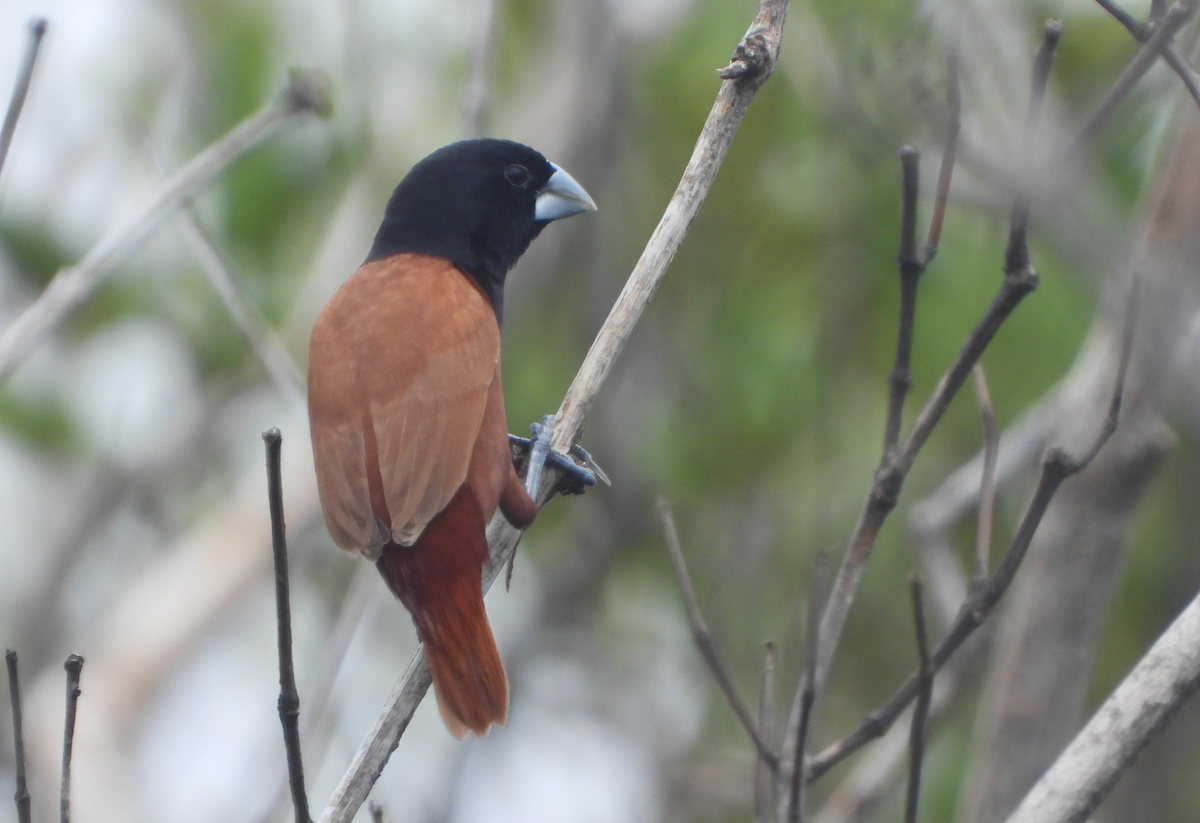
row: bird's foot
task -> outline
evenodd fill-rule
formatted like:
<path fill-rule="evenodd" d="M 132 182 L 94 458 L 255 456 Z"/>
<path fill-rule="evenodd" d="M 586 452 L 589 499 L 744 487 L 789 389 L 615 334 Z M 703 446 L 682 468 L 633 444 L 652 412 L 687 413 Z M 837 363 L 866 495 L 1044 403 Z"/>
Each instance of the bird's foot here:
<path fill-rule="evenodd" d="M 558 491 L 564 494 L 582 494 L 586 487 L 595 485 L 597 477 L 607 485 L 611 485 L 609 479 L 585 450 L 577 445 L 573 446 L 569 454 L 550 448 L 550 442 L 553 434 L 554 416 L 545 416 L 542 423 L 534 423 L 530 425 L 531 438 L 524 438 L 509 434 L 510 444 L 527 453 L 527 465 L 525 483 L 526 490 L 535 500 L 543 468 L 547 463 L 561 472 Z"/>

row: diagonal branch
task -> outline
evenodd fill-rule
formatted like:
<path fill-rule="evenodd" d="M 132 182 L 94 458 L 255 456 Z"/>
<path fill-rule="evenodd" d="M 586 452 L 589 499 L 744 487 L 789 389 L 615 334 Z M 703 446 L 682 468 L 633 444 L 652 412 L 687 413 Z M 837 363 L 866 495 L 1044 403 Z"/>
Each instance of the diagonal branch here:
<path fill-rule="evenodd" d="M 1083 470 L 1109 440 L 1117 428 L 1132 349 L 1137 313 L 1136 291 L 1139 278 L 1135 271 L 1128 303 L 1121 351 L 1107 414 L 1091 444 L 1077 457 L 1058 445 L 1047 448 L 1042 460 L 1042 471 L 1032 498 L 1010 543 L 994 574 L 982 585 L 975 586 L 946 635 L 929 657 L 933 672 L 939 671 L 991 613 L 1010 585 L 1055 494 L 1065 480 Z M 810 761 L 808 779 L 815 780 L 871 740 L 883 734 L 918 693 L 922 674 L 917 671 L 883 705 L 871 713 L 856 730 L 827 748 Z"/>
<path fill-rule="evenodd" d="M 760 734 L 758 728 L 738 690 L 726 661 L 709 629 L 699 606 L 683 554 L 673 513 L 669 504 L 665 498 L 659 498 L 658 508 L 665 534 L 669 557 L 679 586 L 695 642 L 732 709 L 756 748 L 759 756 L 774 770 L 778 770 L 778 757 Z"/>
<path fill-rule="evenodd" d="M 102 239 L 75 265 L 59 271 L 39 298 L 0 334 L 0 384 L 7 380 L 40 341 L 89 297 L 105 278 L 173 212 L 237 159 L 272 136 L 296 115 L 309 111 L 324 115 L 331 108 L 325 79 L 317 73 L 293 69 L 289 74 L 289 84 L 275 99 L 243 121 L 225 136 L 205 149 L 163 183 L 155 194 L 137 215 Z"/>
<path fill-rule="evenodd" d="M 787 9 L 787 0 L 761 0 L 756 17 L 725 70 L 717 97 L 676 191 L 560 405 L 551 446 L 566 453 L 581 435 L 584 420 L 642 313 L 650 301 L 709 190 L 751 100 L 775 68 Z M 398 744 L 416 708 L 431 683 L 423 649 L 418 651 L 338 784 L 320 818 L 320 823 L 346 823 L 354 817 Z M 487 529 L 492 563 L 486 567 L 482 586 L 486 592 L 515 549 L 522 535 L 498 514 Z M 554 494 L 558 471 L 548 470 L 543 476 L 537 500 L 543 507 Z"/>
<path fill-rule="evenodd" d="M 1064 152 L 1068 156 L 1074 154 L 1078 149 L 1089 141 L 1164 51 L 1165 47 L 1179 30 L 1191 17 L 1195 8 L 1195 0 L 1182 0 L 1173 4 L 1165 16 L 1155 24 L 1152 34 L 1119 77 L 1110 87 L 1080 128 Z M 1182 74 L 1186 84 L 1189 78 Z"/>

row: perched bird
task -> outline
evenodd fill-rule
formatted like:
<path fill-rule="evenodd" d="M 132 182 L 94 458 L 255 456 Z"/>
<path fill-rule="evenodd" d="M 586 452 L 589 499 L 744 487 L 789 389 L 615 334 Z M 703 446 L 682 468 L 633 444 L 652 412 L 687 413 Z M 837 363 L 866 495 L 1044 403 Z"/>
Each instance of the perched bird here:
<path fill-rule="evenodd" d="M 310 424 L 321 505 L 330 534 L 341 549 L 372 559 L 390 588 L 408 609 L 425 648 L 440 712 L 449 731 L 461 740 L 469 730 L 482 736 L 507 717 L 508 683 L 482 602 L 481 571 L 489 556 L 484 528 L 497 509 L 517 528 L 529 526 L 538 508 L 521 484 L 512 462 L 501 379 L 499 330 L 506 274 L 548 222 L 597 207 L 572 177 L 525 144 L 484 138 L 450 144 L 416 163 L 394 191 L 366 261 L 336 293 L 317 319 L 311 338 L 308 385 Z"/>

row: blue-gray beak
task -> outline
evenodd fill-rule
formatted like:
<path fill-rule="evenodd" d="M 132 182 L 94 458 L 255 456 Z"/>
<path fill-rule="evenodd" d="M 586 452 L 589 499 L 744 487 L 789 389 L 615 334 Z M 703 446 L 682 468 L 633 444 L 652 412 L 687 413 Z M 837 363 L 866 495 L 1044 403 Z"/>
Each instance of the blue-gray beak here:
<path fill-rule="evenodd" d="M 537 195 L 535 207 L 535 220 L 545 222 L 556 220 L 586 211 L 598 209 L 589 194 L 565 171 L 552 163 L 550 164 L 555 170 L 545 186 Z"/>

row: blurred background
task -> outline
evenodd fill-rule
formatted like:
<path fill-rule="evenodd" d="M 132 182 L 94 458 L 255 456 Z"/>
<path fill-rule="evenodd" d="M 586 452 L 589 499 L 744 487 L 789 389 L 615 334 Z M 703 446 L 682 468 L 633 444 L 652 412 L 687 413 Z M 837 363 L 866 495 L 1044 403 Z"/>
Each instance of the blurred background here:
<path fill-rule="evenodd" d="M 0 6 L 0 91 L 11 88 L 33 15 L 50 21 L 28 102 L 0 181 L 0 327 L 11 323 L 56 273 L 137 211 L 164 177 L 275 95 L 294 64 L 323 69 L 333 88 L 332 118 L 301 117 L 199 193 L 185 219 L 167 223 L 0 387 L 0 639 L 21 656 L 35 819 L 51 820 L 56 801 L 65 655 L 86 657 L 74 766 L 76 821 L 279 821 L 284 788 L 261 431 L 282 428 L 297 660 L 312 803 L 319 811 L 416 647 L 410 621 L 370 568 L 333 547 L 316 504 L 301 381 L 315 313 L 365 256 L 390 191 L 411 164 L 441 144 L 477 133 L 526 141 L 571 172 L 593 195 L 601 211 L 549 227 L 509 277 L 503 341 L 508 414 L 514 432 L 554 410 L 672 192 L 755 4 L 741 0 L 9 0 Z M 614 484 L 552 503 L 520 545 L 512 588 L 487 599 L 514 691 L 509 724 L 486 739 L 455 743 L 426 701 L 372 794 L 390 821 L 731 821 L 752 819 L 752 751 L 693 648 L 654 509 L 658 494 L 672 501 L 701 604 L 746 696 L 756 695 L 765 639 L 779 643 L 779 716 L 785 715 L 802 665 L 802 622 L 815 554 L 839 559 L 878 463 L 895 331 L 900 145 L 922 149 L 926 215 L 943 139 L 948 51 L 962 54 L 963 139 L 941 251 L 920 285 L 910 418 L 998 287 L 1031 58 L 1049 15 L 1067 23 L 1050 87 L 1044 145 L 1061 146 L 1138 49 L 1131 35 L 1092 1 L 793 2 L 778 70 L 755 99 L 708 200 L 590 417 L 583 440 Z M 1182 168 L 1168 158 L 1187 99 L 1175 75 L 1156 65 L 1084 152 L 1053 168 L 1067 181 L 1035 206 L 1032 255 L 1042 281 L 983 358 L 1001 427 L 1052 396 L 1112 303 L 1112 288 L 1156 216 L 1153 193 Z M 1196 303 L 1186 287 L 1143 351 L 1147 360 L 1170 364 L 1148 383 L 1160 453 L 1115 525 L 1120 538 L 1092 615 L 1094 652 L 1057 669 L 1079 687 L 1074 724 L 1105 696 L 1197 589 L 1197 370 L 1178 330 Z M 963 391 L 917 463 L 871 562 L 817 717 L 817 749 L 854 727 L 915 666 L 906 574 L 921 564 L 906 513 L 980 449 L 980 418 L 971 391 Z M 1145 754 L 1096 819 L 1190 821 L 1200 803 L 1200 715 L 1193 706 Z M 928 821 L 967 816 L 986 662 L 981 660 L 933 731 L 923 802 Z M 996 545 L 1004 546 L 1034 479 L 1038 444 L 1006 476 L 998 506 Z M 274 335 L 253 346 L 211 284 L 212 267 L 225 271 Z M 974 515 L 951 525 L 950 558 L 969 569 Z M 898 819 L 902 782 L 882 781 L 871 807 L 879 819 Z M 11 724 L 0 711 L 0 785 L 12 786 Z M 852 759 L 816 786 L 814 811 L 855 765 Z M 1075 414 L 1076 425 L 1091 432 L 1100 418 Z M 1149 1 L 1127 5 L 1144 21 Z"/>

